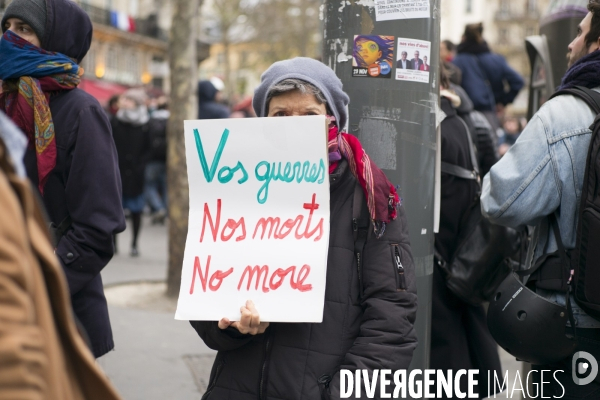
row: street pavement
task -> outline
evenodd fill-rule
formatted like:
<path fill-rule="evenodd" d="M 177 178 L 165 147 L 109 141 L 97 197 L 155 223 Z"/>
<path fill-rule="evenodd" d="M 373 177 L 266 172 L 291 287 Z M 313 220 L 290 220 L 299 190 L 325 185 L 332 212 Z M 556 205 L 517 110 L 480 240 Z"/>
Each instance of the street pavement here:
<path fill-rule="evenodd" d="M 115 344 L 115 350 L 97 360 L 125 400 L 199 400 L 206 387 L 215 352 L 207 348 L 188 322 L 174 320 L 175 301 L 166 299 L 164 295 L 167 270 L 167 231 L 165 226 L 152 226 L 146 217 L 139 239 L 140 257 L 129 257 L 130 229 L 118 236 L 118 253 L 102 272 L 109 309 Z"/>
<path fill-rule="evenodd" d="M 118 236 L 118 253 L 102 272 L 115 342 L 115 349 L 97 361 L 126 400 L 199 400 L 206 389 L 215 352 L 207 348 L 188 322 L 174 320 L 176 300 L 164 297 L 167 269 L 167 227 L 162 225 L 151 225 L 149 219 L 145 217 L 139 241 L 140 256 L 135 258 L 129 256 L 130 228 Z M 513 380 L 521 365 L 510 354 L 500 351 L 503 373 L 508 369 L 510 378 L 509 391 L 513 386 Z"/>

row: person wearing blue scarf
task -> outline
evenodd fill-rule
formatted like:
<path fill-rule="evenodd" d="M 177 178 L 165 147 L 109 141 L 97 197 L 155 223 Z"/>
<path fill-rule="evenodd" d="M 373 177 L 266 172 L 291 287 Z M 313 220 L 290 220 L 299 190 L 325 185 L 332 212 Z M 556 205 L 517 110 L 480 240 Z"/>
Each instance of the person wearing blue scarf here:
<path fill-rule="evenodd" d="M 54 248 L 68 282 L 74 314 L 81 323 L 95 357 L 100 357 L 115 347 L 100 273 L 114 255 L 113 235 L 124 230 L 125 222 L 121 201 L 121 184 L 116 151 L 109 121 L 98 101 L 89 94 L 78 88 L 84 70 L 78 66 L 90 48 L 93 26 L 89 17 L 76 2 L 69 0 L 13 0 L 5 10 L 1 23 L 3 36 L 0 42 L 0 77 L 3 85 L 0 97 L 0 108 L 23 132 L 28 144 L 23 161 L 27 175 L 42 198 L 54 236 Z"/>
<path fill-rule="evenodd" d="M 31 143 L 35 142 L 38 174 L 38 186 L 40 193 L 44 194 L 44 187 L 51 172 L 56 165 L 56 146 L 54 125 L 49 106 L 49 93 L 74 89 L 80 82 L 80 75 L 84 72 L 76 63 L 63 54 L 43 50 L 10 30 L 7 30 L 0 41 L 0 78 L 3 82 L 3 90 L 0 96 L 0 107 L 17 125 L 26 135 Z"/>

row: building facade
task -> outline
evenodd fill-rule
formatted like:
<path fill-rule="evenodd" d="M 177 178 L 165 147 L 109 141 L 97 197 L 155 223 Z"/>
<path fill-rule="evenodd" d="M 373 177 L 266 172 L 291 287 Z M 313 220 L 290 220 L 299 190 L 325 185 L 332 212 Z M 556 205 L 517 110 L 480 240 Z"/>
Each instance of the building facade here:
<path fill-rule="evenodd" d="M 94 27 L 94 32 L 91 47 L 81 64 L 85 72 L 80 87 L 94 95 L 101 103 L 105 103 L 111 95 L 120 93 L 130 87 L 144 86 L 155 93 L 169 92 L 168 37 L 171 23 L 171 2 L 158 0 L 72 0 L 79 4 L 90 17 Z M 208 45 L 198 42 L 198 55 L 199 61 L 208 56 Z M 9 4 L 12 0 L 0 0 L 0 13 Z"/>

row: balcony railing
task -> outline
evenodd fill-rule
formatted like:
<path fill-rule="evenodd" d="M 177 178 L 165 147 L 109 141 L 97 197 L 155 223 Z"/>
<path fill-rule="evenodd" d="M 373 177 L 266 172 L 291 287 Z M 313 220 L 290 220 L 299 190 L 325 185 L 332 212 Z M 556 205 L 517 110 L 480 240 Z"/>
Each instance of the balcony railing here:
<path fill-rule="evenodd" d="M 164 41 L 168 40 L 168 33 L 164 30 L 158 27 L 157 19 L 156 15 L 151 15 L 145 19 L 134 19 L 135 25 L 135 33 Z M 92 22 L 104 25 L 112 26 L 111 21 L 111 14 L 110 10 L 102 8 L 85 3 L 80 3 L 80 5 L 85 12 L 89 15 Z"/>
<path fill-rule="evenodd" d="M 168 33 L 166 30 L 159 28 L 156 15 L 151 15 L 144 19 L 139 19 L 141 18 L 134 19 L 135 25 L 135 33 L 164 41 L 168 41 Z M 79 2 L 79 4 L 84 11 L 88 14 L 92 22 L 104 25 L 111 26 L 111 14 L 110 10 Z M 0 7 L 0 19 L 3 17 L 5 8 Z"/>

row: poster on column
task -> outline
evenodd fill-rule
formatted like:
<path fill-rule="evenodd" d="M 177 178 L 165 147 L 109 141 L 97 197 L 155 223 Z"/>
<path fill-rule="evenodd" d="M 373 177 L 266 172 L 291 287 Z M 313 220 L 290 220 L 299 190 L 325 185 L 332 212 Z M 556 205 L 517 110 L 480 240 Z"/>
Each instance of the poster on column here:
<path fill-rule="evenodd" d="M 375 0 L 376 14 L 376 22 L 391 20 L 409 19 L 426 18 L 430 18 L 430 0 Z"/>
<path fill-rule="evenodd" d="M 329 234 L 329 191 L 326 116 L 303 116 L 247 119 L 194 120 L 184 121 L 190 208 L 188 232 L 183 262 L 181 284 L 175 319 L 217 321 L 224 317 L 239 322 L 241 308 L 249 299 L 254 302 L 262 321 L 277 322 L 322 322 Z"/>
<path fill-rule="evenodd" d="M 429 83 L 430 77 L 430 62 L 431 42 L 422 40 L 403 38 L 398 38 L 397 43 L 398 41 L 396 68 L 396 80 L 411 81 L 416 82 Z"/>

